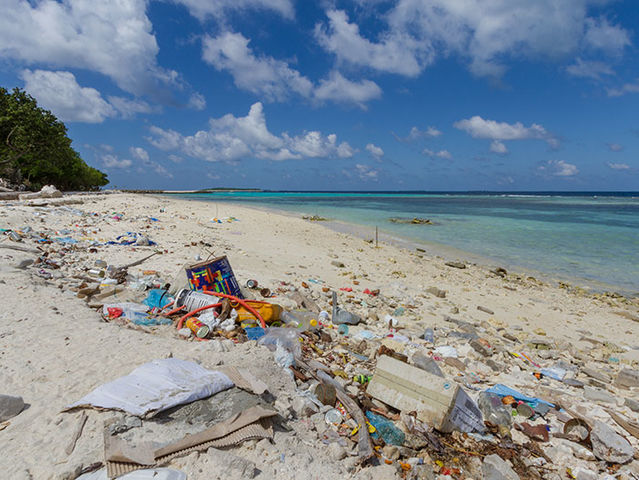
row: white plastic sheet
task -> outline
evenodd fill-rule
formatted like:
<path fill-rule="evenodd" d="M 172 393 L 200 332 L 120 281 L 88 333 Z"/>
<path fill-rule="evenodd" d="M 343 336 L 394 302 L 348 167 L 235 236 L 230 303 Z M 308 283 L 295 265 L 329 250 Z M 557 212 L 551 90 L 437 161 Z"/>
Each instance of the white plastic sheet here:
<path fill-rule="evenodd" d="M 131 472 L 119 477 L 119 480 L 187 480 L 187 474 L 177 470 L 165 468 L 156 468 L 154 469 L 148 469 Z M 106 469 L 104 468 L 97 471 L 81 475 L 75 480 L 108 480 Z"/>
<path fill-rule="evenodd" d="M 134 415 L 143 416 L 150 412 L 158 412 L 210 396 L 235 386 L 229 377 L 222 372 L 208 370 L 193 362 L 172 358 L 156 360 L 142 365 L 128 375 L 98 387 L 80 400 L 68 406 L 67 409 L 83 406 L 92 406 L 101 408 L 122 410 Z"/>

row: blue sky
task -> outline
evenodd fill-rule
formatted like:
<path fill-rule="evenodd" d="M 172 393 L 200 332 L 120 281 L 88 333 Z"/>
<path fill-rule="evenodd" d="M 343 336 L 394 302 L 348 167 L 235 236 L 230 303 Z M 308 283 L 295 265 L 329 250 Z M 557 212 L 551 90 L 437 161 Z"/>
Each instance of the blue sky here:
<path fill-rule="evenodd" d="M 24 88 L 66 123 L 75 148 L 89 164 L 108 173 L 112 187 L 181 189 L 223 186 L 319 190 L 639 190 L 639 86 L 638 41 L 639 9 L 633 1 L 581 0 L 344 0 L 309 1 L 291 0 L 126 0 L 99 2 L 87 0 L 4 0 L 0 29 L 0 86 Z"/>

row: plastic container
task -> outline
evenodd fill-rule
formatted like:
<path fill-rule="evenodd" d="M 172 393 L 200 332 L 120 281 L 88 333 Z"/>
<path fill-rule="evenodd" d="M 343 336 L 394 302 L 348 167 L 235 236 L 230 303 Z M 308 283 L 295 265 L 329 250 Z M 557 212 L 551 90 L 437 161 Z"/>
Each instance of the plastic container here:
<path fill-rule="evenodd" d="M 280 318 L 286 325 L 294 328 L 299 331 L 316 330 L 320 328 L 318 314 L 304 310 L 294 310 L 292 311 L 284 311 L 280 314 Z"/>
<path fill-rule="evenodd" d="M 508 434 L 513 421 L 512 416 L 512 408 L 504 406 L 501 397 L 493 393 L 487 392 L 480 392 L 478 399 L 478 406 L 483 415 L 485 421 L 487 421 L 499 427 L 501 433 Z"/>
<path fill-rule="evenodd" d="M 175 298 L 175 307 L 185 306 L 188 311 L 192 311 L 203 306 L 212 305 L 219 302 L 219 299 L 216 297 L 187 289 L 182 289 L 177 294 Z"/>
<path fill-rule="evenodd" d="M 431 327 L 427 328 L 426 329 L 423 337 L 425 341 L 430 343 L 434 343 L 434 331 Z"/>
<path fill-rule="evenodd" d="M 282 311 L 282 307 L 278 305 L 264 302 L 248 300 L 244 300 L 244 303 L 248 305 L 258 312 L 266 323 L 271 323 L 281 319 Z M 237 313 L 237 321 L 242 322 L 256 320 L 256 317 L 240 303 L 231 302 L 231 305 Z"/>
<path fill-rule="evenodd" d="M 381 416 L 367 410 L 366 415 L 371 425 L 376 429 L 371 435 L 374 438 L 381 437 L 386 444 L 401 446 L 405 441 L 405 435 L 399 428 L 395 426 L 393 422 Z"/>

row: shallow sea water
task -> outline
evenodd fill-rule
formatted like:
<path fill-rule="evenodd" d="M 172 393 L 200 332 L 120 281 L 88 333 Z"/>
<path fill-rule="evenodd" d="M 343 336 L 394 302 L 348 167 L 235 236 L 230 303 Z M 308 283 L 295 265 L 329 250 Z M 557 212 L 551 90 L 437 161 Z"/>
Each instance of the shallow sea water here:
<path fill-rule="evenodd" d="M 384 233 L 428 246 L 448 246 L 487 258 L 503 265 L 535 270 L 557 278 L 576 279 L 599 289 L 612 285 L 624 293 L 639 293 L 639 193 L 544 193 L 528 194 L 506 193 L 477 194 L 443 193 L 318 193 L 296 192 L 221 192 L 217 193 L 182 195 L 187 198 L 220 202 L 235 202 L 276 209 L 307 215 L 316 215 L 369 228 L 373 232 L 376 225 Z M 435 225 L 415 225 L 389 222 L 390 218 L 410 219 L 415 217 L 431 219 Z"/>

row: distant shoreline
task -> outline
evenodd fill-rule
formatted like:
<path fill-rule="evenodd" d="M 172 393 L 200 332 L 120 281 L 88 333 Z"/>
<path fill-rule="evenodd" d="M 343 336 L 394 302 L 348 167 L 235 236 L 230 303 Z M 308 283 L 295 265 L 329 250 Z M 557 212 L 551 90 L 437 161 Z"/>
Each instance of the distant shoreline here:
<path fill-rule="evenodd" d="M 639 297 L 639 293 L 620 285 L 602 281 L 535 269 L 490 256 L 483 255 L 440 242 L 425 241 L 392 233 L 379 229 L 379 240 L 394 246 L 411 251 L 422 251 L 431 256 L 452 261 L 460 260 L 489 269 L 497 267 L 505 268 L 509 271 L 524 278 L 531 277 L 558 288 L 562 285 L 572 288 L 585 290 L 591 294 L 613 292 L 631 298 Z M 320 222 L 312 222 L 336 232 L 353 236 L 368 241 L 374 238 L 374 233 L 366 225 L 351 221 L 340 220 L 331 218 Z M 270 212 L 293 218 L 300 218 L 299 212 L 288 210 L 270 205 L 260 205 L 224 200 L 225 205 L 251 209 L 264 212 Z M 184 200 L 195 202 L 214 202 L 214 199 L 209 200 L 199 197 L 180 197 Z"/>

